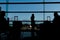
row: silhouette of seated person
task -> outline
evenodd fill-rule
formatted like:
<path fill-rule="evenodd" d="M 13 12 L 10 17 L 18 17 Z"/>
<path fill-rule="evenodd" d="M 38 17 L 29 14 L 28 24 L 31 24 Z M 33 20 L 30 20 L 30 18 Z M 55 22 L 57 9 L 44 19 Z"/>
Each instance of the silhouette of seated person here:
<path fill-rule="evenodd" d="M 54 16 L 53 23 L 55 27 L 53 28 L 57 29 L 55 31 L 59 30 L 60 26 L 59 28 L 60 24 L 60 17 L 57 12 L 54 12 Z"/>
<path fill-rule="evenodd" d="M 5 14 L 5 12 L 4 11 L 0 11 L 0 31 L 3 32 L 7 31 L 8 29 L 8 23 L 6 19 L 4 18 Z"/>
<path fill-rule="evenodd" d="M 53 23 L 58 24 L 60 23 L 60 17 L 57 12 L 54 12 L 54 16 Z"/>
<path fill-rule="evenodd" d="M 57 12 L 54 12 L 54 19 L 53 19 L 53 32 L 55 33 L 53 34 L 55 36 L 56 39 L 58 36 L 60 36 L 60 17 Z M 55 34 L 55 35 L 54 34 Z"/>

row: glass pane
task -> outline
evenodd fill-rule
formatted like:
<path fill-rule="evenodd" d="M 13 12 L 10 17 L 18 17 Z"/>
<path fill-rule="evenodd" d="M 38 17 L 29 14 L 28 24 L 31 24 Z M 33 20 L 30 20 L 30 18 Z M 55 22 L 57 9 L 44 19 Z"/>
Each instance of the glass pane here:
<path fill-rule="evenodd" d="M 60 9 L 60 4 L 46 4 L 45 7 L 45 11 L 59 11 Z"/>
<path fill-rule="evenodd" d="M 8 18 L 9 16 L 10 20 L 14 20 L 14 16 L 18 16 L 18 20 L 32 20 L 30 19 L 32 14 L 33 13 L 8 13 Z M 35 17 L 35 20 L 43 20 L 43 13 L 34 13 Z"/>
<path fill-rule="evenodd" d="M 2 11 L 6 11 L 6 5 L 4 4 L 2 5 L 1 3 L 0 6 Z"/>
<path fill-rule="evenodd" d="M 0 2 L 6 2 L 6 0 L 0 0 Z"/>
<path fill-rule="evenodd" d="M 20 4 L 11 4 L 13 5 L 9 5 L 9 11 L 42 11 L 43 9 L 43 5 L 37 4 L 32 4 L 34 5 L 30 4 L 22 4 L 24 5 Z"/>

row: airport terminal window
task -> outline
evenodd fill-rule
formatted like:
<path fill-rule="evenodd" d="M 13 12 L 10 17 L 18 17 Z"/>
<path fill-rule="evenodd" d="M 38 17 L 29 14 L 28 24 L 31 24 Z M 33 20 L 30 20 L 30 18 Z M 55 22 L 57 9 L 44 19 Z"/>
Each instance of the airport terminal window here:
<path fill-rule="evenodd" d="M 43 4 L 8 4 L 8 11 L 27 11 L 28 10 L 28 11 L 43 11 Z M 45 4 L 45 11 L 59 11 L 60 10 L 59 7 L 60 4 Z M 8 2 L 24 2 L 23 0 L 20 1 L 18 0 L 18 1 L 15 0 L 13 1 L 12 0 L 1 0 L 0 2 L 7 2 L 8 1 Z M 6 4 L 0 4 L 0 5 L 2 9 L 0 9 L 6 11 L 7 10 L 6 7 L 7 5 Z M 60 1 L 60 0 L 55 0 L 55 1 L 54 0 L 52 1 L 51 0 L 47 1 L 47 0 L 45 0 L 45 2 L 56 2 L 57 1 L 57 2 Z M 53 13 L 52 14 L 48 13 L 48 15 L 47 15 L 47 13 L 45 13 L 45 20 L 47 20 L 47 16 L 49 16 L 49 15 L 53 15 Z M 42 13 L 42 14 L 40 13 L 40 16 L 41 18 L 39 20 L 43 20 L 44 16 L 42 14 L 44 14 Z M 35 0 L 32 0 L 32 2 L 36 2 L 37 1 L 38 2 L 39 1 L 39 2 L 43 2 L 43 0 L 40 0 L 41 1 L 37 0 L 35 1 Z M 13 13 L 11 13 L 12 14 L 8 13 L 8 15 L 7 16 L 13 15 Z M 26 0 L 25 2 L 31 2 Z M 51 20 L 52 20 L 53 16 L 52 17 Z M 42 18 L 41 15 L 43 16 Z M 38 19 L 36 19 L 37 17 L 35 19 L 38 20 Z M 37 13 L 36 14 L 38 15 Z M 21 14 L 22 14 L 22 13 Z M 27 13 L 26 13 L 27 14 Z M 29 14 L 29 13 L 28 13 Z M 10 15 L 9 15 L 10 14 Z M 26 16 L 25 16 L 26 17 Z M 23 19 L 24 20 L 24 19 Z"/>
<path fill-rule="evenodd" d="M 8 4 L 8 11 L 27 11 L 28 10 L 28 11 L 43 11 L 43 4 Z M 56 11 L 56 10 L 60 10 L 59 7 L 60 4 L 45 4 L 45 11 Z M 31 15 L 32 13 L 30 14 L 29 12 L 28 14 L 26 13 L 25 14 L 24 13 L 8 13 L 8 15 L 7 16 L 13 20 L 13 16 L 16 14 L 17 14 L 17 16 L 21 18 L 21 15 L 24 14 L 23 16 L 24 16 L 24 17 L 22 17 L 22 19 L 20 19 L 21 21 L 22 19 L 24 20 L 26 20 L 26 17 L 28 20 L 31 20 L 27 18 L 27 15 Z M 35 17 L 36 17 L 35 20 L 43 20 L 44 16 L 43 16 L 44 14 L 42 13 L 39 14 L 39 13 L 34 13 L 35 14 Z M 53 13 L 51 14 L 50 13 L 45 13 L 45 20 L 47 20 L 47 16 L 53 15 Z M 0 4 L 2 8 L 2 10 L 6 11 L 6 4 L 5 5 L 4 4 L 2 5 Z M 15 1 L 9 0 L 9 2 L 19 2 L 15 0 Z M 53 16 L 51 17 L 51 20 L 52 20 Z M 11 18 L 10 15 L 13 15 Z M 25 17 L 25 19 L 23 19 Z M 42 2 L 42 1 L 39 1 Z M 38 14 L 38 17 L 37 17 Z M 18 15 L 18 14 L 20 14 Z M 47 15 L 47 14 L 49 14 Z M 34 0 L 33 0 L 34 1 Z M 45 0 L 46 1 L 46 0 Z M 23 2 L 23 1 L 22 1 Z M 27 14 L 27 15 L 26 14 Z M 30 16 L 29 16 L 30 17 Z M 40 17 L 40 18 L 39 18 Z M 19 18 L 18 19 L 19 19 Z"/>
<path fill-rule="evenodd" d="M 6 4 L 0 4 L 1 7 L 1 10 L 4 10 L 4 11 L 44 11 L 43 4 L 8 4 L 8 9 L 6 7 L 7 7 L 7 5 Z M 19 20 L 30 20 L 30 18 L 32 13 L 8 13 L 8 14 L 6 14 L 8 18 L 9 17 L 11 20 L 15 20 L 13 19 L 14 18 L 14 16 L 16 16 L 17 15 Z M 43 20 L 45 18 L 46 21 L 48 16 L 50 16 L 50 19 L 53 20 L 54 17 L 53 15 L 54 13 L 34 13 L 35 14 L 35 17 L 36 17 L 35 20 Z M 60 10 L 59 6 L 60 4 L 45 4 L 45 11 L 59 11 Z M 20 1 L 18 0 L 16 1 L 16 0 L 12 1 L 12 0 L 1 0 L 0 2 L 7 2 L 8 1 L 8 2 L 24 2 L 23 0 Z M 57 1 L 58 2 L 59 0 L 56 0 L 56 1 L 53 0 L 54 1 L 48 0 L 49 1 L 45 0 L 45 2 L 56 2 Z M 38 2 L 39 1 L 39 2 L 43 2 L 43 0 L 40 0 L 41 1 L 37 0 L 35 1 L 34 0 L 32 2 L 36 2 L 36 1 Z M 31 1 L 25 1 L 25 2 L 31 2 Z M 11 15 L 13 15 L 12 17 Z M 29 15 L 29 17 L 27 15 Z M 44 15 L 46 16 L 44 17 Z M 17 14 L 15 15 L 15 14 Z M 23 15 L 21 16 L 21 15 Z M 39 15 L 37 16 L 37 15 Z M 22 16 L 24 16 L 22 17 Z M 19 14 L 19 15 L 18 15 Z M 24 14 L 24 15 L 23 14 Z M 28 17 L 28 18 L 27 18 Z M 24 18 L 24 19 L 23 19 Z"/>

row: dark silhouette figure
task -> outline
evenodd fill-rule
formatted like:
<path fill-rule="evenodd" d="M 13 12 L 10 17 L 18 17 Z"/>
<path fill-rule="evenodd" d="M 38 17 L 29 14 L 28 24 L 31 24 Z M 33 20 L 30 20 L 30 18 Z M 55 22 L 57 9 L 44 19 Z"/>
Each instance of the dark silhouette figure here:
<path fill-rule="evenodd" d="M 5 17 L 4 19 L 5 13 L 5 11 L 0 11 L 0 34 L 4 33 L 5 35 L 9 35 L 7 33 L 9 30 L 9 20 L 7 18 L 7 21 Z M 6 38 L 5 40 L 7 40 Z M 1 37 L 0 39 L 1 40 Z M 4 39 L 4 38 L 3 37 L 3 39 Z"/>
<path fill-rule="evenodd" d="M 55 32 L 59 32 L 60 30 L 60 26 L 59 28 L 60 24 L 60 17 L 57 12 L 54 12 L 54 18 L 53 22 L 56 29 L 55 28 Z"/>
<path fill-rule="evenodd" d="M 58 23 L 60 22 L 60 17 L 57 12 L 54 12 L 54 16 L 53 23 L 57 24 Z"/>
<path fill-rule="evenodd" d="M 57 12 L 54 12 L 54 16 L 53 23 L 53 27 L 54 31 L 53 29 L 54 33 L 52 34 L 56 34 L 54 35 L 55 39 L 59 39 L 58 35 L 59 37 L 60 35 L 60 17 Z"/>
<path fill-rule="evenodd" d="M 9 21 L 4 18 L 5 14 L 5 12 L 4 11 L 0 11 L 0 32 L 5 32 L 9 30 Z"/>
<path fill-rule="evenodd" d="M 32 31 L 32 39 L 34 36 L 34 31 L 35 23 L 34 18 L 35 18 L 33 13 L 31 17 L 31 21 Z"/>
<path fill-rule="evenodd" d="M 13 24 L 12 36 L 13 37 L 12 40 L 20 40 L 21 39 L 20 34 L 21 36 L 21 32 L 22 22 L 20 21 L 14 21 Z"/>

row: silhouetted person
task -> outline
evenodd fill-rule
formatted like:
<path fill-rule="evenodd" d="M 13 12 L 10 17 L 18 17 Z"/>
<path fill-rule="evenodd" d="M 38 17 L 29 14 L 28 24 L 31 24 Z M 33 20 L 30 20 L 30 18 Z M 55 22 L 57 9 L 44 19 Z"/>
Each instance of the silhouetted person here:
<path fill-rule="evenodd" d="M 55 32 L 59 32 L 60 30 L 59 31 L 60 27 L 59 28 L 60 24 L 60 17 L 57 12 L 54 12 L 54 16 L 53 23 L 55 27 L 53 28 L 55 28 Z"/>
<path fill-rule="evenodd" d="M 33 13 L 31 17 L 31 21 L 32 31 L 32 37 L 34 37 L 34 31 L 35 23 L 34 18 L 35 18 Z"/>
<path fill-rule="evenodd" d="M 59 23 L 60 19 L 60 17 L 57 12 L 54 12 L 54 16 L 53 23 Z"/>
<path fill-rule="evenodd" d="M 9 27 L 8 29 L 9 25 L 8 23 L 9 23 L 7 19 L 6 21 L 5 17 L 4 19 L 5 13 L 4 11 L 0 11 L 0 32 L 4 32 L 8 31 Z"/>
<path fill-rule="evenodd" d="M 54 28 L 53 26 L 54 31 L 53 29 L 54 33 L 55 35 L 56 33 L 56 36 L 54 35 L 56 39 L 59 35 L 60 37 L 60 17 L 57 12 L 54 12 L 54 17 L 53 22 Z"/>

